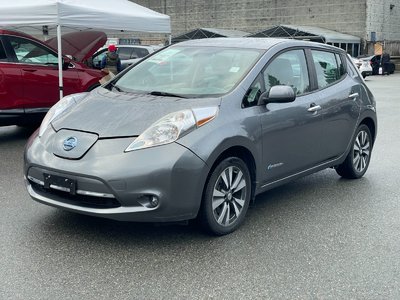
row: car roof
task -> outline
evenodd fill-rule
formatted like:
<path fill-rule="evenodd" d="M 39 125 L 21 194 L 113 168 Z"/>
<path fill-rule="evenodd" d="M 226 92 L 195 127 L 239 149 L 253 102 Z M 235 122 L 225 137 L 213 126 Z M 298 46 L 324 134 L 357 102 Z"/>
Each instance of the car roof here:
<path fill-rule="evenodd" d="M 35 41 L 41 44 L 44 44 L 43 41 L 40 40 L 35 38 L 32 36 L 19 31 L 4 29 L 0 29 L 0 35 L 10 35 L 22 37 L 30 39 Z M 50 48 L 54 50 L 53 48 L 47 45 Z"/>
<path fill-rule="evenodd" d="M 343 52 L 345 51 L 341 49 L 333 46 L 325 44 L 313 42 L 298 40 L 291 39 L 273 38 L 262 38 L 244 37 L 239 38 L 211 38 L 194 40 L 190 40 L 182 42 L 175 44 L 181 46 L 195 46 L 218 47 L 241 48 L 266 50 L 276 45 L 280 44 L 284 44 L 288 47 L 294 47 L 298 46 L 309 47 L 313 47 L 338 51 Z"/>

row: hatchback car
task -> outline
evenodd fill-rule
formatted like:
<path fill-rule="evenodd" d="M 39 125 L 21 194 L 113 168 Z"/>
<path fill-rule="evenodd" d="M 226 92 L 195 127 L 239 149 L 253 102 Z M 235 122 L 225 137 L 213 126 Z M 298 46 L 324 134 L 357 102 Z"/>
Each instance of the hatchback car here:
<path fill-rule="evenodd" d="M 189 220 L 198 217 L 206 229 L 217 235 L 229 234 L 243 223 L 249 204 L 259 194 L 284 183 L 326 168 L 334 168 L 339 175 L 348 178 L 361 178 L 367 170 L 377 130 L 377 123 L 374 98 L 345 52 L 335 47 L 303 41 L 255 38 L 216 38 L 189 41 L 173 45 L 150 56 L 92 92 L 67 96 L 50 110 L 39 129 L 30 138 L 26 146 L 24 172 L 29 194 L 36 201 L 74 212 L 118 220 L 159 222 Z"/>
<path fill-rule="evenodd" d="M 370 61 L 367 59 L 355 58 L 350 56 L 351 59 L 355 65 L 357 67 L 363 78 L 365 78 L 368 76 L 372 75 L 373 70 Z"/>
<path fill-rule="evenodd" d="M 20 125 L 39 124 L 50 107 L 56 103 L 59 99 L 58 70 L 57 40 L 53 39 L 43 42 L 23 33 L 7 30 L 0 30 L 0 125 Z M 99 85 L 99 81 L 104 75 L 101 71 L 89 68 L 80 62 L 88 58 L 100 47 L 104 44 L 107 38 L 103 32 L 86 31 L 63 35 L 62 52 L 74 58 L 63 57 L 63 87 L 64 95 L 88 91 Z"/>

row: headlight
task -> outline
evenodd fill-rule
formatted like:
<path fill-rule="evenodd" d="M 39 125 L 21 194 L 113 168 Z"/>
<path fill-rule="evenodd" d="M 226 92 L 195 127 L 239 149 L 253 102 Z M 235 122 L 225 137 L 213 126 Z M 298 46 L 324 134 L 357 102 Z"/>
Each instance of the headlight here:
<path fill-rule="evenodd" d="M 46 115 L 41 124 L 39 132 L 39 137 L 41 137 L 48 126 L 49 124 L 69 108 L 73 106 L 85 98 L 85 97 L 88 93 L 86 91 L 85 93 L 81 93 L 69 95 L 65 97 L 64 97 L 60 100 L 53 106 L 51 108 Z"/>
<path fill-rule="evenodd" d="M 185 110 L 172 113 L 162 118 L 153 124 L 131 143 L 127 148 L 125 152 L 157 146 L 171 143 L 195 129 L 207 123 L 216 117 L 218 111 L 218 107 L 207 107 L 205 108 L 197 108 L 190 110 Z"/>

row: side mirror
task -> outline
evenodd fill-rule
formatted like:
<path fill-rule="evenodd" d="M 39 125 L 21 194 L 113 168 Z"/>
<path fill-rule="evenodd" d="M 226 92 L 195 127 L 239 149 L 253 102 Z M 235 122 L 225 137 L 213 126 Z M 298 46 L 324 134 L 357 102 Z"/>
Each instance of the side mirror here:
<path fill-rule="evenodd" d="M 63 58 L 62 63 L 62 68 L 63 70 L 67 70 L 68 69 L 70 65 L 70 61 L 68 60 L 64 60 Z"/>
<path fill-rule="evenodd" d="M 292 87 L 284 85 L 278 85 L 271 87 L 269 91 L 261 94 L 259 102 L 260 104 L 277 103 L 286 103 L 293 102 L 296 98 L 295 92 L 294 91 Z"/>
<path fill-rule="evenodd" d="M 63 56 L 62 61 L 62 68 L 63 70 L 67 70 L 68 68 L 72 66 L 71 63 L 72 60 L 73 62 L 73 57 L 70 55 L 65 55 L 67 56 Z"/>

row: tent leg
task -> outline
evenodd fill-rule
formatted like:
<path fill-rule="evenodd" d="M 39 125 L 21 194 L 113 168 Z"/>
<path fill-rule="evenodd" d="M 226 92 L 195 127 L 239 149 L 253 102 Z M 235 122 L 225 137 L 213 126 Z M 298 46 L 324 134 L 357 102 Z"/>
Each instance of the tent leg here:
<path fill-rule="evenodd" d="M 58 68 L 59 86 L 59 95 L 60 99 L 63 98 L 63 75 L 62 70 L 63 72 L 63 68 L 62 61 L 63 63 L 62 56 L 62 52 L 61 33 L 61 25 L 57 25 L 57 36 L 58 54 Z"/>

